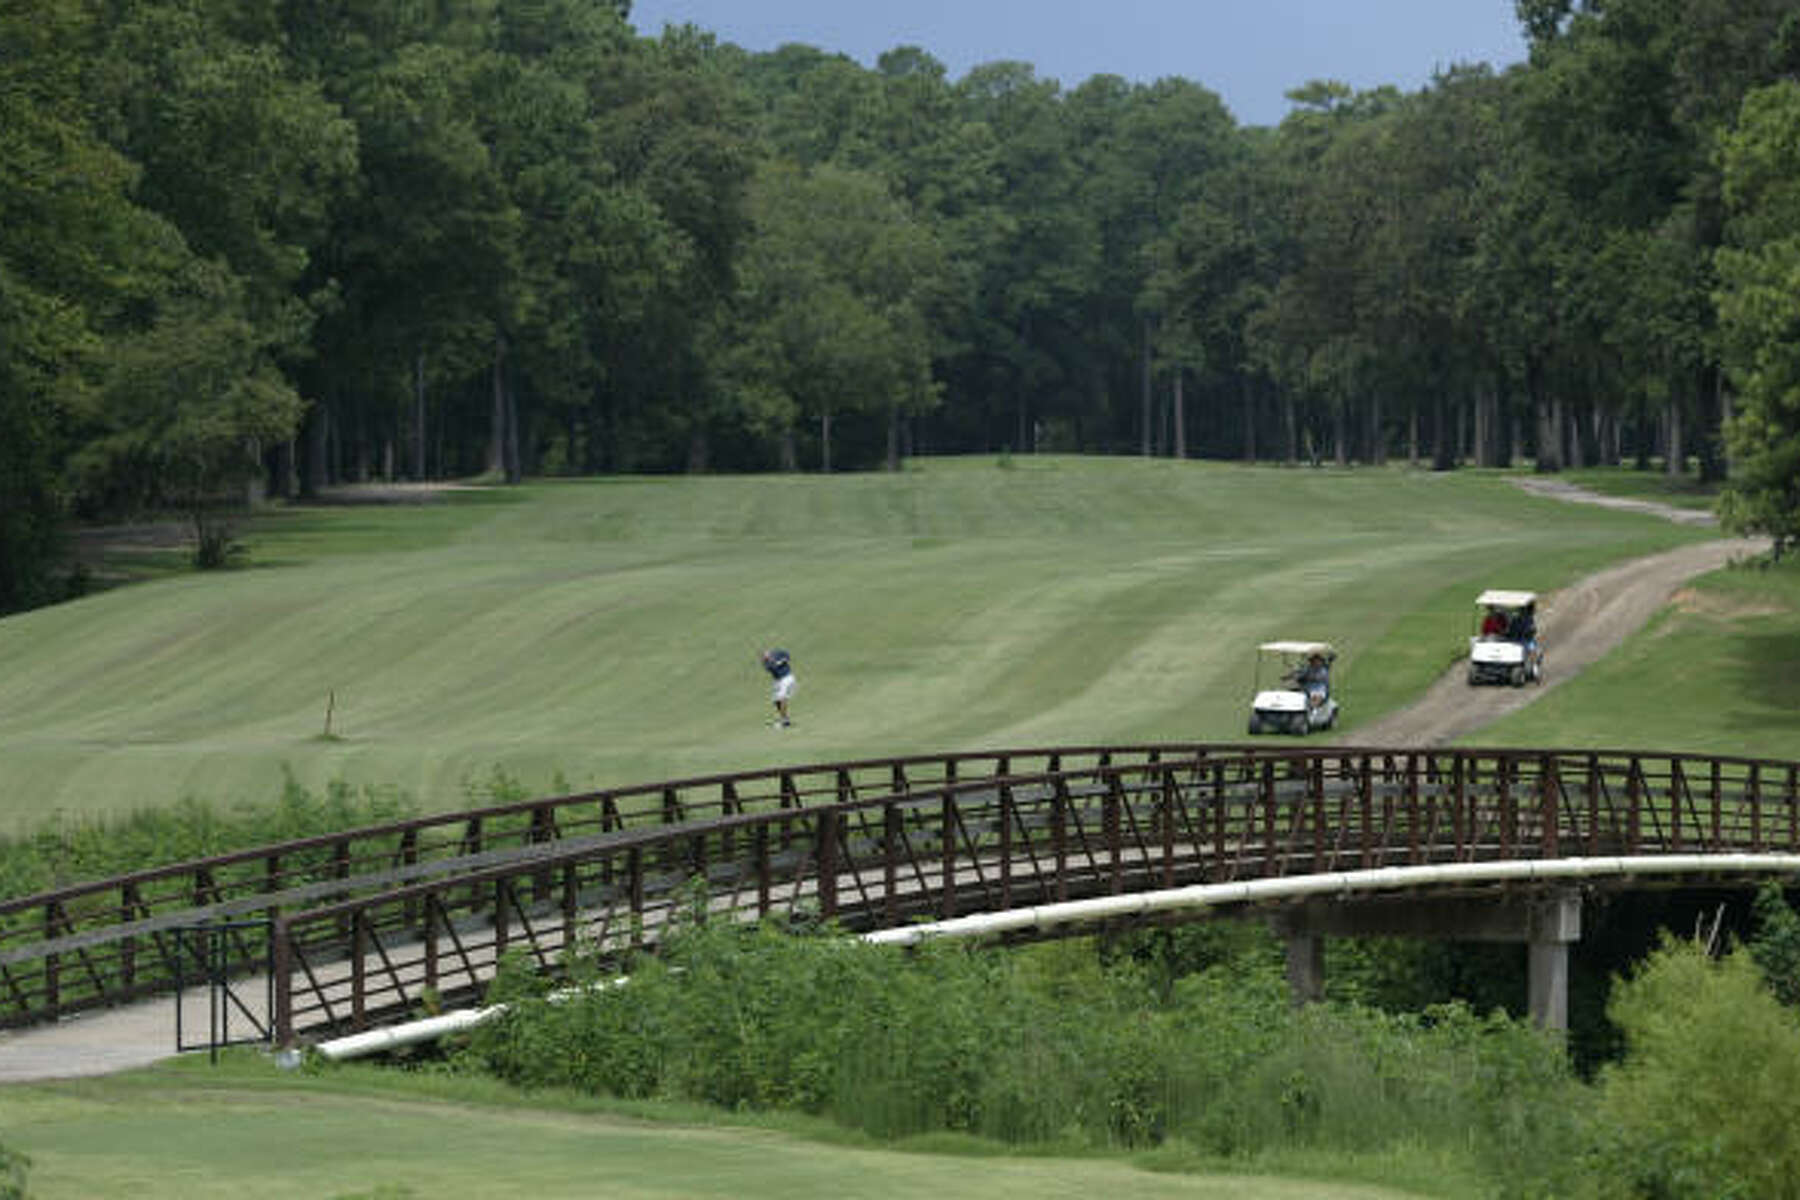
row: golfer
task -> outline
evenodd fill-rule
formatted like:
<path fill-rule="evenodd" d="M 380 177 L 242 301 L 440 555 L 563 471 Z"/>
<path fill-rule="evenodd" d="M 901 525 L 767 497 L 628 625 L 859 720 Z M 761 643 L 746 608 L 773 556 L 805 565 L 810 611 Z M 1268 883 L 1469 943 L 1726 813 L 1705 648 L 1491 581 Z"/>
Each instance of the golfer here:
<path fill-rule="evenodd" d="M 789 702 L 797 681 L 791 665 L 791 657 L 785 649 L 776 648 L 763 651 L 760 657 L 762 666 L 772 677 L 772 702 L 776 712 L 775 727 L 784 728 L 791 726 Z"/>

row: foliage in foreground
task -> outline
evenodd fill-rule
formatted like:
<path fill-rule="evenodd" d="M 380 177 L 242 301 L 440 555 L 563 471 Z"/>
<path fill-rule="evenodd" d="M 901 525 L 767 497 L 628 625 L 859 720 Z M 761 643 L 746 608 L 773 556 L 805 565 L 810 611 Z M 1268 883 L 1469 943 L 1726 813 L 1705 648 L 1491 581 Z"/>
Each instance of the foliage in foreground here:
<path fill-rule="evenodd" d="M 27 1169 L 30 1161 L 27 1156 L 0 1143 L 0 1200 L 22 1200 L 26 1197 Z"/>
<path fill-rule="evenodd" d="M 1737 951 L 1715 962 L 1694 945 L 1669 941 L 1615 990 L 1608 1012 L 1625 1035 L 1626 1054 L 1600 1081 L 1594 1136 L 1606 1196 L 1678 1200 L 1737 1197 L 1779 1200 L 1800 1196 L 1800 1142 L 1792 1133 L 1800 1124 L 1800 1020 L 1771 993 L 1749 951 Z"/>
<path fill-rule="evenodd" d="M 1166 996 L 1128 963 L 1102 969 L 1075 943 L 1007 955 L 939 944 L 909 953 L 826 937 L 714 925 L 685 929 L 658 958 L 635 965 L 628 985 L 595 987 L 553 1002 L 520 962 L 502 976 L 492 998 L 511 1004 L 507 1016 L 474 1034 L 465 1060 L 526 1087 L 564 1087 L 621 1097 L 698 1101 L 734 1109 L 789 1109 L 818 1114 L 883 1139 L 950 1132 L 1054 1149 L 1171 1147 L 1241 1161 L 1298 1151 L 1360 1153 L 1397 1146 L 1430 1146 L 1476 1167 L 1508 1195 L 1571 1194 L 1579 1091 L 1556 1042 L 1502 1016 L 1482 1017 L 1457 1004 L 1405 1018 L 1350 1005 L 1291 1009 L 1279 971 L 1252 961 L 1218 965 L 1180 981 Z M 578 979 L 597 982 L 592 965 L 577 964 Z"/>

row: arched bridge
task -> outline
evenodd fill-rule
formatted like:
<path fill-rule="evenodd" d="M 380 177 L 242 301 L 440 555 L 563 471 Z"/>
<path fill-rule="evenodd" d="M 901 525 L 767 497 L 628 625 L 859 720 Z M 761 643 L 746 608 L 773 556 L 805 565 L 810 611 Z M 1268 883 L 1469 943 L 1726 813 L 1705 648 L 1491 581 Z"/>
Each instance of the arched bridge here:
<path fill-rule="evenodd" d="M 520 950 L 548 973 L 574 945 L 620 960 L 648 944 L 702 884 L 715 917 L 808 916 L 863 932 L 998 913 L 989 928 L 1035 934 L 1098 920 L 1150 919 L 1188 904 L 1268 913 L 1288 930 L 1292 979 L 1302 992 L 1317 988 L 1319 937 L 1340 933 L 1401 932 L 1516 939 L 1532 944 L 1534 1010 L 1558 1024 L 1559 953 L 1579 934 L 1578 888 L 1640 887 L 1659 879 L 1738 883 L 1751 875 L 1800 871 L 1800 762 L 1617 751 L 1403 749 L 1172 744 L 976 752 L 825 764 L 674 781 L 419 818 L 231 854 L 0 902 L 0 1023 L 19 1026 L 165 992 L 187 964 L 181 931 L 210 923 L 220 966 L 233 973 L 268 972 L 267 1036 L 285 1046 L 477 1000 L 500 954 Z"/>

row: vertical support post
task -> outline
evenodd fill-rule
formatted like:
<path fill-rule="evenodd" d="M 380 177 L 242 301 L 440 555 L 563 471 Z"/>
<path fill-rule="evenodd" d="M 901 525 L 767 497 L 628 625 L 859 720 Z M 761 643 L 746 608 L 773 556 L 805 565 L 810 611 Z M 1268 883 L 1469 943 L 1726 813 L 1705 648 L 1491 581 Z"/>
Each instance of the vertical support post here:
<path fill-rule="evenodd" d="M 1760 774 L 1760 763 L 1752 763 L 1746 789 L 1749 801 L 1751 827 L 1750 831 L 1751 847 L 1753 853 L 1762 853 L 1764 849 L 1762 827 L 1762 792 Z"/>
<path fill-rule="evenodd" d="M 837 883 L 838 811 L 829 807 L 817 809 L 816 833 L 817 894 L 820 918 L 825 921 L 834 918 L 837 911 Z"/>
<path fill-rule="evenodd" d="M 565 952 L 575 951 L 578 932 L 579 904 L 579 879 L 577 863 L 569 861 L 563 865 L 561 887 L 562 946 Z"/>
<path fill-rule="evenodd" d="M 424 987 L 435 993 L 439 988 L 439 953 L 438 936 L 440 912 L 440 904 L 436 891 L 427 893 L 423 900 L 423 925 Z"/>
<path fill-rule="evenodd" d="M 1553 756 L 1547 754 L 1540 757 L 1539 772 L 1541 838 L 1540 853 L 1546 859 L 1560 857 L 1559 845 L 1561 800 L 1561 787 L 1558 769 Z"/>
<path fill-rule="evenodd" d="M 1365 755 L 1358 760 L 1358 772 L 1357 791 L 1359 808 L 1360 840 L 1360 855 L 1359 866 L 1366 870 L 1374 866 L 1374 846 L 1372 778 L 1373 764 L 1369 756 Z"/>
<path fill-rule="evenodd" d="M 770 910 L 772 890 L 769 823 L 763 821 L 754 827 L 753 839 L 758 902 L 758 917 L 766 917 Z M 636 852 L 633 852 L 634 892 L 634 912 L 641 913 L 642 891 L 636 866 Z"/>
<path fill-rule="evenodd" d="M 126 996 L 133 994 L 136 982 L 136 936 L 127 936 L 122 940 L 120 953 L 123 991 Z M 125 883 L 121 890 L 120 920 L 127 923 L 135 920 L 141 900 L 136 885 L 131 883 Z M 271 920 L 275 914 L 275 910 L 270 909 Z"/>
<path fill-rule="evenodd" d="M 493 904 L 494 951 L 497 966 L 499 960 L 507 951 L 510 935 L 510 923 L 509 882 L 505 877 L 494 881 Z"/>
<path fill-rule="evenodd" d="M 292 1050 L 295 1041 L 292 1006 L 292 953 L 290 928 L 285 918 L 276 917 L 271 924 L 271 944 L 272 1024 L 275 1046 L 280 1050 Z"/>
<path fill-rule="evenodd" d="M 1517 809 L 1514 788 L 1517 772 L 1517 759 L 1509 755 L 1500 758 L 1496 763 L 1499 793 L 1501 858 L 1508 859 L 1514 858 L 1517 838 Z"/>
<path fill-rule="evenodd" d="M 1173 770 L 1164 767 L 1162 774 L 1163 784 L 1157 814 L 1157 827 L 1161 842 L 1162 859 L 1161 886 L 1166 889 L 1174 886 L 1175 866 L 1175 844 L 1176 816 L 1180 802 L 1180 789 Z"/>
<path fill-rule="evenodd" d="M 903 840 L 903 815 L 897 803 L 889 802 L 883 808 L 884 885 L 885 923 L 890 928 L 899 926 L 898 873 L 899 850 Z"/>
<path fill-rule="evenodd" d="M 43 968 L 45 1015 L 54 1019 L 60 1013 L 60 954 L 53 952 L 43 957 Z M 44 907 L 44 937 L 47 942 L 59 936 L 63 922 L 60 902 L 50 901 Z"/>
<path fill-rule="evenodd" d="M 1711 848 L 1715 851 L 1725 850 L 1723 823 L 1723 811 L 1720 761 L 1715 757 L 1711 762 L 1709 783 L 1711 818 Z"/>
<path fill-rule="evenodd" d="M 1057 903 L 1068 899 L 1067 875 L 1067 818 L 1070 801 L 1065 778 L 1058 773 L 1053 785 L 1051 823 L 1055 875 L 1054 888 Z"/>
<path fill-rule="evenodd" d="M 1453 838 L 1455 849 L 1455 861 L 1466 861 L 1469 824 L 1467 818 L 1467 760 L 1462 751 L 1454 751 L 1452 762 Z"/>
<path fill-rule="evenodd" d="M 363 908 L 359 907 L 351 912 L 351 1023 L 354 1030 L 360 1031 L 366 1027 L 365 1013 L 367 934 Z"/>
<path fill-rule="evenodd" d="M 955 820 L 957 811 L 955 793 L 947 790 L 943 795 L 940 814 L 941 832 L 941 880 L 940 889 L 941 901 L 940 914 L 943 919 L 956 917 L 956 865 Z"/>
<path fill-rule="evenodd" d="M 1000 836 L 1001 909 L 1010 910 L 1012 906 L 1014 811 L 1014 798 L 1011 785 L 1003 780 L 998 787 Z"/>
<path fill-rule="evenodd" d="M 1321 758 L 1314 761 L 1309 772 L 1308 784 L 1313 830 L 1313 856 L 1309 869 L 1316 872 L 1327 869 L 1327 853 L 1325 794 L 1325 761 Z"/>
<path fill-rule="evenodd" d="M 1585 842 L 1585 853 L 1591 856 L 1599 853 L 1600 797 L 1603 781 L 1598 755 L 1590 753 L 1586 775 L 1587 827 Z"/>
<path fill-rule="evenodd" d="M 1107 790 L 1102 802 L 1103 829 L 1108 849 L 1108 894 L 1119 895 L 1123 885 L 1123 872 L 1120 810 L 1123 800 L 1121 776 L 1116 772 L 1109 775 Z"/>
<path fill-rule="evenodd" d="M 1296 918 L 1285 923 L 1284 935 L 1286 954 L 1286 972 L 1291 1002 L 1296 1008 L 1323 1000 L 1325 991 L 1325 937 L 1306 928 L 1302 919 Z"/>
<path fill-rule="evenodd" d="M 1581 900 L 1579 891 L 1563 890 L 1535 902 L 1532 913 L 1528 969 L 1529 1009 L 1532 1020 L 1541 1028 L 1562 1031 L 1568 1029 L 1569 945 L 1579 940 L 1581 933 Z"/>
<path fill-rule="evenodd" d="M 1633 854 L 1638 852 L 1641 835 L 1641 812 L 1645 790 L 1641 760 L 1634 755 L 1630 760 L 1628 769 L 1626 851 Z"/>
<path fill-rule="evenodd" d="M 1672 847 L 1677 850 L 1682 849 L 1684 844 L 1683 825 L 1683 804 L 1684 800 L 1691 804 L 1691 790 L 1687 784 L 1684 767 L 1680 759 L 1672 757 L 1670 761 L 1670 774 L 1669 787 L 1672 828 Z"/>

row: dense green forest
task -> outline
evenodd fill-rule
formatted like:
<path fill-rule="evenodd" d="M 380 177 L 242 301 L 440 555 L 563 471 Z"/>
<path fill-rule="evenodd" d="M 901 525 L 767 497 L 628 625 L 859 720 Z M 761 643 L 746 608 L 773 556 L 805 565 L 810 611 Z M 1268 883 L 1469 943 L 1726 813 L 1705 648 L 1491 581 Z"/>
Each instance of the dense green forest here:
<path fill-rule="evenodd" d="M 805 45 L 751 54 L 689 26 L 641 37 L 625 0 L 4 0 L 0 10 L 0 612 L 65 593 L 58 538 L 70 521 L 177 507 L 199 518 L 223 501 L 307 494 L 340 481 L 538 474 L 893 467 L 908 453 L 1071 451 L 1345 462 L 1571 466 L 1632 460 L 1731 479 L 1726 515 L 1784 540 L 1800 529 L 1800 343 L 1791 337 L 1800 264 L 1800 1 L 1788 0 L 1517 0 L 1531 57 L 1506 71 L 1459 65 L 1417 93 L 1303 82 L 1279 127 L 1242 127 L 1203 82 L 1096 77 L 1067 88 L 1020 62 L 990 62 L 955 80 L 921 49 L 896 47 L 872 67 Z"/>

